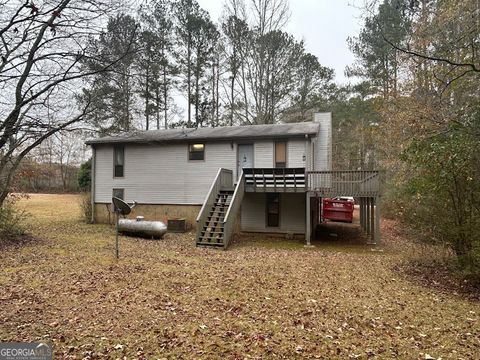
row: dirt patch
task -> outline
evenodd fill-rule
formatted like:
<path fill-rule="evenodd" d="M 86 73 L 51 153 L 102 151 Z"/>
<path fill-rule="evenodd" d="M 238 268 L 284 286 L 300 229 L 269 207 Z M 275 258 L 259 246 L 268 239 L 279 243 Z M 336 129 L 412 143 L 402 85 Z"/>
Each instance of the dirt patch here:
<path fill-rule="evenodd" d="M 322 224 L 318 225 L 315 234 L 315 238 L 311 240 L 313 244 L 317 243 L 331 243 L 355 245 L 364 245 L 368 243 L 369 239 L 358 224 L 354 223 L 345 223 L 339 222 L 327 221 Z"/>

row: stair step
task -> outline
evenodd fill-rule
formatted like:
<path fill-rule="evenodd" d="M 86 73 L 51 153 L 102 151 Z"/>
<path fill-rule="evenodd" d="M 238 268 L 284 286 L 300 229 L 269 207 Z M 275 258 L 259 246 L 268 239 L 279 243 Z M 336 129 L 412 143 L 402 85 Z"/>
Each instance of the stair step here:
<path fill-rule="evenodd" d="M 205 237 L 201 237 L 199 241 L 206 244 L 223 244 L 223 239 L 211 238 Z"/>
<path fill-rule="evenodd" d="M 223 243 L 223 238 L 213 237 L 204 236 L 200 238 L 202 242 L 219 243 Z"/>
<path fill-rule="evenodd" d="M 215 243 L 201 242 L 197 242 L 197 246 L 214 247 L 223 247 L 223 243 Z"/>
<path fill-rule="evenodd" d="M 211 229 L 222 229 L 223 232 L 223 225 L 216 224 L 218 225 L 216 226 L 212 226 L 204 225 L 203 230 L 206 230 L 210 228 Z"/>
<path fill-rule="evenodd" d="M 217 235 L 215 234 L 221 235 L 225 234 L 224 233 L 223 229 L 222 231 L 216 231 L 202 230 L 201 233 L 203 234 L 207 233 L 211 235 Z"/>
<path fill-rule="evenodd" d="M 223 229 L 223 223 L 216 223 L 211 225 L 210 226 L 208 222 L 204 225 L 203 226 L 202 230 L 209 229 Z"/>
<path fill-rule="evenodd" d="M 207 219 L 207 220 L 204 224 L 204 226 L 208 226 L 207 225 L 212 223 L 216 225 L 222 225 L 224 221 L 222 221 L 224 220 L 219 218 L 216 218 L 212 219 Z"/>

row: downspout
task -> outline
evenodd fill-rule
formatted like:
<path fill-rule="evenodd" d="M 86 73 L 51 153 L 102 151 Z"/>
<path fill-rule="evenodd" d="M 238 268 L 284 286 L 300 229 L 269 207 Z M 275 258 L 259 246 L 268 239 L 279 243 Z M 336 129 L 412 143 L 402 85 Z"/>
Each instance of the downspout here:
<path fill-rule="evenodd" d="M 95 183 L 96 165 L 95 167 L 96 161 L 96 149 L 94 145 L 92 145 L 92 152 L 91 173 L 91 204 L 92 208 L 91 221 L 93 224 L 95 221 Z"/>

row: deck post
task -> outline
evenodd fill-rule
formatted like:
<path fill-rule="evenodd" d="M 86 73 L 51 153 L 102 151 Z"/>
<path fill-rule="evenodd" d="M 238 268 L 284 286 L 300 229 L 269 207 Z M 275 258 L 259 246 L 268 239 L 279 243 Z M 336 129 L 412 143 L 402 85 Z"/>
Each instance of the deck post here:
<path fill-rule="evenodd" d="M 367 231 L 367 199 L 365 196 L 363 199 L 363 214 L 364 212 L 363 221 L 363 228 L 366 233 Z"/>
<path fill-rule="evenodd" d="M 370 220 L 371 220 L 370 226 L 371 232 L 371 237 L 373 243 L 375 240 L 375 219 L 376 215 L 374 211 L 375 209 L 375 205 L 374 198 L 372 197 L 370 198 L 371 210 L 371 216 Z"/>
<path fill-rule="evenodd" d="M 306 246 L 311 246 L 311 212 L 310 195 L 308 191 L 306 193 L 306 225 L 305 234 L 306 242 Z"/>
<path fill-rule="evenodd" d="M 380 225 L 381 216 L 380 207 L 380 198 L 378 195 L 375 199 L 375 236 L 374 240 L 376 244 L 376 245 L 380 245 L 381 240 Z"/>
<path fill-rule="evenodd" d="M 359 202 L 360 220 L 360 224 L 362 229 L 364 229 L 364 222 L 363 224 L 364 213 L 363 208 L 364 198 L 362 197 L 359 198 Z"/>
<path fill-rule="evenodd" d="M 368 197 L 366 199 L 366 225 L 367 235 L 370 235 L 371 233 L 370 223 L 371 213 L 371 209 L 370 202 L 371 204 L 371 199 L 372 198 Z"/>
<path fill-rule="evenodd" d="M 363 222 L 362 226 L 364 231 L 366 232 L 367 230 L 366 224 L 367 212 L 366 214 L 367 206 L 367 198 L 365 197 L 362 198 L 363 202 Z"/>

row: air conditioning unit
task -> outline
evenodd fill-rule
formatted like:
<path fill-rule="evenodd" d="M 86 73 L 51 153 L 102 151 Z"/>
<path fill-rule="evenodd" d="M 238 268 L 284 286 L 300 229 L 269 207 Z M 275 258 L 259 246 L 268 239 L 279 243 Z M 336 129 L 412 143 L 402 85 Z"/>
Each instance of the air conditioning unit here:
<path fill-rule="evenodd" d="M 186 219 L 184 218 L 176 218 L 172 219 L 168 219 L 167 224 L 167 228 L 169 232 L 173 232 L 182 233 L 186 232 Z"/>

